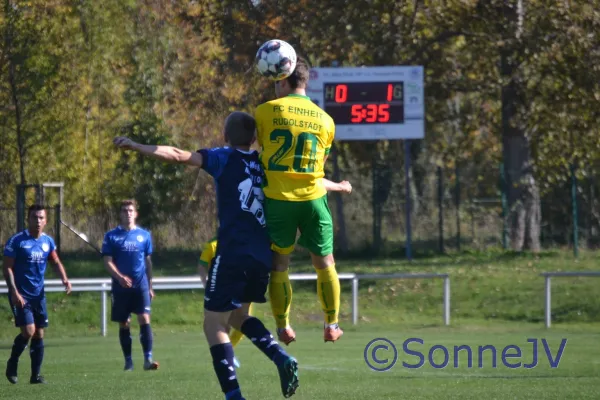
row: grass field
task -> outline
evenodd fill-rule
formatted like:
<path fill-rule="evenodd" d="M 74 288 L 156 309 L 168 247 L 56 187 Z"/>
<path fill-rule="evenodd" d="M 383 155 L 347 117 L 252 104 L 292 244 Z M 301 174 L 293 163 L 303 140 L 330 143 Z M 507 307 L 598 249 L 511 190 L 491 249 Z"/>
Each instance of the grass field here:
<path fill-rule="evenodd" d="M 600 334 L 560 328 L 551 332 L 509 324 L 503 327 L 426 328 L 407 331 L 366 328 L 350 329 L 339 343 L 323 343 L 321 329 L 299 329 L 298 341 L 287 348 L 300 362 L 300 386 L 295 399 L 497 399 L 596 399 L 600 390 Z M 190 399 L 222 399 L 203 334 L 196 328 L 186 333 L 158 330 L 155 335 L 155 357 L 162 365 L 158 371 L 142 371 L 140 343 L 134 340 L 135 371 L 128 373 L 122 371 L 123 364 L 117 337 L 113 334 L 107 338 L 89 337 L 73 339 L 48 338 L 43 372 L 49 384 L 42 387 L 28 385 L 29 358 L 25 352 L 21 362 L 21 383 L 12 386 L 4 379 L 0 385 L 0 399 Z M 281 399 L 275 367 L 245 338 L 235 350 L 242 365 L 238 372 L 238 378 L 247 399 Z M 501 349 L 510 344 L 521 346 L 523 363 L 532 363 L 532 346 L 526 342 L 528 338 L 546 339 L 554 357 L 563 338 L 568 339 L 558 368 L 550 368 L 542 345 L 538 345 L 539 363 L 535 369 L 510 369 L 502 364 Z M 398 346 L 399 356 L 396 365 L 386 372 L 374 372 L 365 364 L 364 349 L 369 341 L 379 337 L 388 338 Z M 446 368 L 436 369 L 427 362 L 427 351 L 434 343 L 446 346 L 450 351 L 450 363 Z M 425 346 L 414 344 L 409 348 L 425 353 L 426 363 L 419 369 L 404 368 L 401 362 L 416 364 L 419 358 L 403 353 L 402 342 L 411 336 L 424 339 Z M 459 357 L 459 368 L 453 368 L 453 345 L 470 345 L 475 354 L 472 368 L 468 368 L 466 352 Z M 494 345 L 498 350 L 497 367 L 493 369 L 491 352 L 483 353 L 483 368 L 478 367 L 477 346 Z M 8 357 L 10 341 L 1 341 L 0 357 L 3 361 Z M 436 363 L 443 362 L 443 354 L 439 349 L 433 358 Z M 383 350 L 377 353 L 379 360 L 387 357 Z"/>
<path fill-rule="evenodd" d="M 409 263 L 401 259 L 362 259 L 338 260 L 336 267 L 341 272 L 370 273 L 417 272 L 445 272 L 451 276 L 451 324 L 468 320 L 529 322 L 543 327 L 544 313 L 544 280 L 539 274 L 544 271 L 575 270 L 599 270 L 599 254 L 595 252 L 582 252 L 579 260 L 574 260 L 571 253 L 557 251 L 544 253 L 537 257 L 527 254 L 519 255 L 497 251 L 491 251 L 484 253 L 465 253 L 418 258 Z M 410 280 L 361 280 L 359 302 L 360 324 L 379 324 L 400 329 L 441 323 L 442 319 L 442 300 L 443 286 L 441 280 L 414 279 Z M 581 278 L 555 278 L 552 283 L 553 323 L 567 323 L 600 322 L 600 279 L 585 277 Z M 48 301 L 53 331 L 60 335 L 97 335 L 99 330 L 99 293 L 75 293 L 68 297 L 61 294 L 48 294 Z M 203 291 L 159 291 L 153 309 L 153 322 L 161 327 L 197 326 L 201 322 Z M 315 281 L 293 281 L 293 306 L 291 312 L 293 324 L 321 321 L 322 316 L 316 294 Z M 197 256 L 195 252 L 171 252 L 157 251 L 155 258 L 155 276 L 191 275 L 195 273 Z M 98 256 L 63 255 L 65 265 L 71 277 L 107 277 Z M 8 339 L 12 333 L 12 317 L 7 301 L 0 301 L 0 339 Z M 351 319 L 350 283 L 344 280 L 341 313 L 341 320 L 347 325 Z M 301 258 L 292 265 L 292 272 L 314 272 L 313 268 L 306 264 L 306 258 Z M 264 317 L 271 319 L 270 313 L 266 310 Z"/>
<path fill-rule="evenodd" d="M 395 259 L 339 259 L 337 265 L 339 272 L 374 273 L 407 272 L 448 272 L 451 278 L 451 326 L 442 326 L 442 281 L 421 280 L 360 281 L 359 325 L 352 327 L 350 316 L 350 284 L 343 283 L 341 322 L 346 334 L 340 342 L 323 344 L 321 327 L 322 319 L 314 282 L 293 282 L 292 321 L 300 337 L 288 350 L 299 359 L 301 386 L 295 399 L 482 399 L 591 399 L 600 397 L 600 282 L 593 278 L 566 278 L 553 280 L 553 325 L 551 330 L 544 329 L 544 281 L 539 274 L 544 271 L 571 270 L 598 270 L 598 253 L 584 251 L 576 261 L 569 252 L 553 251 L 537 256 L 491 251 L 484 253 L 465 252 L 442 256 L 420 257 L 411 262 Z M 4 378 L 0 385 L 0 399 L 119 399 L 123 398 L 168 399 L 222 399 L 202 330 L 202 291 L 160 291 L 153 305 L 153 325 L 155 329 L 155 355 L 162 368 L 154 373 L 142 371 L 139 341 L 133 341 L 137 370 L 125 375 L 115 326 L 111 323 L 108 338 L 99 337 L 99 297 L 98 293 L 48 294 L 50 326 L 47 332 L 47 347 L 43 372 L 50 384 L 42 387 L 28 385 L 29 357 L 25 352 L 21 365 L 21 384 L 12 387 Z M 247 399 L 281 399 L 275 368 L 245 339 L 236 350 L 242 364 L 239 379 Z M 563 337 L 568 340 L 558 368 L 550 368 L 542 343 L 538 343 L 538 366 L 531 369 L 511 369 L 502 364 L 502 349 L 509 344 L 521 346 L 523 363 L 532 363 L 532 345 L 527 342 L 528 338 L 546 339 L 554 356 Z M 374 372 L 365 364 L 364 349 L 371 340 L 384 337 L 398 345 L 399 355 L 396 365 L 386 372 Z M 450 364 L 440 370 L 427 363 L 418 369 L 404 368 L 402 362 L 413 364 L 419 359 L 402 351 L 402 342 L 411 336 L 424 339 L 424 346 L 413 343 L 409 348 L 425 353 L 434 345 L 445 345 L 450 351 Z M 156 252 L 155 275 L 189 275 L 195 272 L 196 252 Z M 63 258 L 71 277 L 106 276 L 98 257 L 65 254 Z M 0 301 L 0 363 L 5 363 L 15 331 L 7 301 Z M 458 368 L 454 368 L 453 346 L 469 345 L 474 351 L 473 367 L 468 369 L 465 351 L 461 352 Z M 477 347 L 492 344 L 497 348 L 497 367 L 493 369 L 490 351 L 484 353 L 483 368 L 478 367 Z M 268 304 L 257 307 L 256 314 L 272 329 L 273 323 Z M 293 272 L 312 272 L 311 266 L 300 258 L 293 265 Z M 437 364 L 443 360 L 443 353 L 437 349 L 434 360 Z M 376 356 L 386 358 L 381 349 Z"/>

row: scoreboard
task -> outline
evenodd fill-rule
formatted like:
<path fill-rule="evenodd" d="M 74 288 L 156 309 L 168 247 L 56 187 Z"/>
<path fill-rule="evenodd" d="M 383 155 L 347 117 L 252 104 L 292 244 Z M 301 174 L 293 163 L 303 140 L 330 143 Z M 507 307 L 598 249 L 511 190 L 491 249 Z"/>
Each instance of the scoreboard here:
<path fill-rule="evenodd" d="M 313 68 L 310 72 L 310 79 L 306 92 L 310 98 L 335 120 L 336 127 L 336 139 L 341 140 L 417 139 L 422 139 L 424 135 L 424 107 L 423 66 L 394 66 L 385 67 Z"/>

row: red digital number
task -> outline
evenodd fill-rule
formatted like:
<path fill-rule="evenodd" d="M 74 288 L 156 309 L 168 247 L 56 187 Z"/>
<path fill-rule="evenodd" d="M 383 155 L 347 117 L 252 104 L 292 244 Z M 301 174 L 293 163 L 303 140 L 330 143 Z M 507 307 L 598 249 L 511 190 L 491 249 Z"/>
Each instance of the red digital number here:
<path fill-rule="evenodd" d="M 393 86 L 392 84 L 388 84 L 387 89 L 387 100 L 388 102 L 392 101 L 393 95 Z"/>
<path fill-rule="evenodd" d="M 352 123 L 357 123 L 361 122 L 362 118 L 362 106 L 358 104 L 354 104 L 356 105 L 352 105 L 351 112 L 352 117 L 351 120 Z"/>
<path fill-rule="evenodd" d="M 377 119 L 377 114 L 378 108 L 376 104 L 368 104 L 367 107 L 367 113 L 366 122 L 367 122 L 371 123 L 376 121 Z"/>
<path fill-rule="evenodd" d="M 359 104 L 354 104 L 351 108 L 351 123 L 361 123 L 363 120 L 368 123 L 373 123 L 377 122 L 382 123 L 387 123 L 390 119 L 389 104 L 368 104 L 364 106 Z"/>
<path fill-rule="evenodd" d="M 342 103 L 346 101 L 347 99 L 347 85 L 343 84 L 339 85 L 336 85 L 335 92 L 335 102 L 338 103 Z"/>
<path fill-rule="evenodd" d="M 378 108 L 378 113 L 379 117 L 378 118 L 378 122 L 384 123 L 389 121 L 390 117 L 389 112 L 389 104 L 380 104 Z"/>

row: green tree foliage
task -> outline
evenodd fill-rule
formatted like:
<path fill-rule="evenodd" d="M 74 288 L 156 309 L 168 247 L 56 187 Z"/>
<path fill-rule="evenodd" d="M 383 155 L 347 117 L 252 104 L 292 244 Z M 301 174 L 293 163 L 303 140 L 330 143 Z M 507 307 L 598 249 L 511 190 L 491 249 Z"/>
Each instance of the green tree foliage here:
<path fill-rule="evenodd" d="M 232 109 L 252 111 L 257 104 L 273 97 L 272 84 L 256 75 L 253 64 L 257 46 L 274 37 L 288 41 L 315 66 L 423 65 L 425 69 L 426 139 L 412 144 L 414 197 L 435 194 L 432 182 L 433 166 L 468 169 L 471 181 L 497 181 L 499 162 L 509 164 L 511 207 L 523 200 L 529 204 L 552 202 L 569 179 L 569 164 L 576 164 L 579 179 L 600 174 L 600 136 L 597 131 L 600 99 L 598 30 L 600 23 L 600 1 L 480 0 L 436 2 L 416 0 L 344 0 L 176 1 L 3 0 L 0 22 L 0 158 L 0 204 L 11 205 L 14 201 L 13 184 L 24 182 L 65 181 L 67 189 L 67 207 L 84 215 L 112 215 L 114 205 L 120 198 L 135 197 L 141 203 L 146 225 L 154 226 L 171 215 L 201 213 L 207 219 L 214 208 L 211 180 L 197 171 L 113 150 L 112 138 L 124 133 L 144 142 L 169 144 L 193 150 L 222 143 L 222 121 Z M 381 209 L 389 200 L 404 167 L 399 142 L 337 143 L 339 166 L 351 165 L 366 179 L 375 164 L 379 184 L 374 209 Z M 523 214 L 518 214 L 512 227 L 513 233 L 523 228 Z M 490 185 L 486 196 L 496 196 L 496 185 Z M 527 222 L 538 211 L 526 209 Z M 520 238 L 514 248 L 523 247 Z"/>

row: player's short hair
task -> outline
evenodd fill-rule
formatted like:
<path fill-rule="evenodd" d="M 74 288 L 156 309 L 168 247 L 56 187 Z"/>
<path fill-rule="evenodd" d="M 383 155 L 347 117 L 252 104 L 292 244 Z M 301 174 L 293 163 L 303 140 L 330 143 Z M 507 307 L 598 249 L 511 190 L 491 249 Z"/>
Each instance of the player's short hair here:
<path fill-rule="evenodd" d="M 302 88 L 306 88 L 309 80 L 309 76 L 310 70 L 308 63 L 304 58 L 298 57 L 297 61 L 296 66 L 293 73 L 287 78 L 286 78 L 289 84 L 292 89 Z"/>
<path fill-rule="evenodd" d="M 28 217 L 30 217 L 33 212 L 41 211 L 45 211 L 46 213 L 46 208 L 44 205 L 40 204 L 32 204 L 28 209 Z"/>
<path fill-rule="evenodd" d="M 123 210 L 123 208 L 129 206 L 133 206 L 136 211 L 138 209 L 136 200 L 132 199 L 126 199 L 121 201 L 119 209 L 119 212 Z"/>
<path fill-rule="evenodd" d="M 256 121 L 250 114 L 238 111 L 235 111 L 230 114 L 227 117 L 224 124 L 224 133 L 229 144 L 233 146 L 250 146 L 255 136 L 256 130 Z"/>

